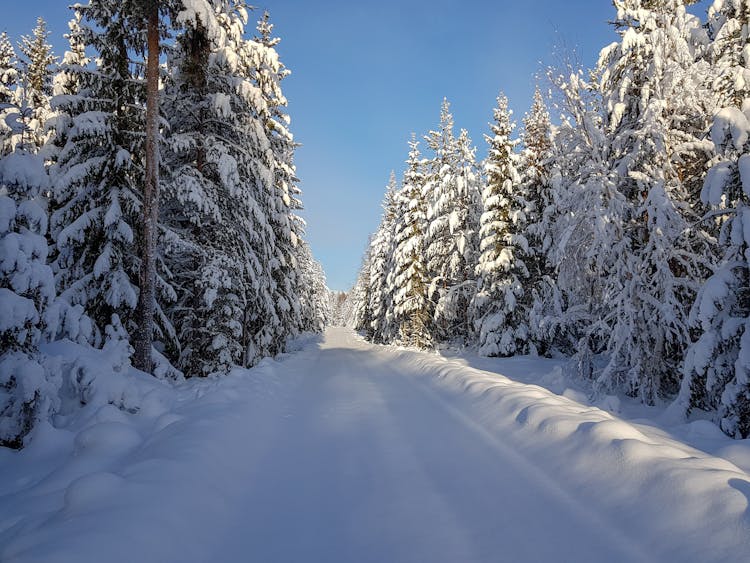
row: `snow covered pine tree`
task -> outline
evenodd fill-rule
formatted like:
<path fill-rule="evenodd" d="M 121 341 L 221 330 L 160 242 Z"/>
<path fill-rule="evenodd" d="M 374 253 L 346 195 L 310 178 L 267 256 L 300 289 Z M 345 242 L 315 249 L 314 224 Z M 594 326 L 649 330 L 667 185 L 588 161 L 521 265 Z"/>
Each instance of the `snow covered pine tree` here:
<path fill-rule="evenodd" d="M 618 189 L 625 197 L 621 254 L 607 280 L 603 295 L 610 307 L 604 318 L 608 332 L 607 344 L 608 362 L 596 380 L 598 388 L 604 390 L 622 390 L 651 404 L 678 391 L 681 359 L 689 342 L 688 311 L 709 253 L 705 234 L 688 226 L 697 220 L 690 206 L 686 179 L 680 174 L 680 160 L 689 156 L 689 149 L 702 146 L 699 138 L 689 138 L 695 119 L 699 119 L 703 111 L 695 98 L 704 68 L 695 62 L 695 40 L 701 27 L 698 18 L 688 14 L 682 1 L 647 2 L 640 0 L 616 0 L 617 16 L 615 24 L 621 35 L 621 41 L 605 49 L 600 56 L 601 87 L 608 114 L 607 126 L 611 149 L 611 168 L 616 173 Z"/>
<path fill-rule="evenodd" d="M 497 106 L 493 111 L 494 122 L 491 126 L 492 136 L 485 136 L 490 148 L 484 164 L 487 179 L 482 195 L 482 203 L 480 255 L 476 268 L 477 282 L 477 292 L 472 303 L 472 317 L 478 340 L 478 353 L 489 356 L 507 356 L 527 351 L 529 342 L 528 310 L 519 298 L 525 294 L 524 285 L 528 283 L 529 271 L 523 260 L 529 251 L 526 229 L 528 222 L 528 204 L 523 197 L 523 191 L 519 190 L 521 179 L 517 171 L 518 155 L 513 151 L 518 142 L 510 138 L 514 128 L 506 97 L 501 93 L 497 100 Z"/>
<path fill-rule="evenodd" d="M 427 205 L 424 192 L 425 177 L 424 165 L 415 136 L 413 135 L 409 145 L 410 149 L 401 189 L 398 195 L 400 215 L 397 219 L 393 263 L 393 305 L 396 336 L 403 343 L 420 348 L 428 348 L 433 344 L 430 330 L 433 306 L 428 299 L 428 281 L 424 252 L 427 223 L 426 212 Z"/>
<path fill-rule="evenodd" d="M 143 42 L 122 1 L 92 0 L 86 5 L 75 5 L 76 14 L 69 37 L 71 48 L 62 69 L 65 84 L 51 103 L 58 114 L 55 120 L 55 143 L 59 145 L 55 163 L 50 171 L 53 187 L 51 229 L 55 248 L 54 269 L 58 288 L 64 298 L 74 304 L 81 304 L 101 331 L 110 323 L 113 314 L 117 314 L 127 332 L 132 333 L 136 325 L 134 313 L 138 298 L 138 275 L 139 265 L 137 229 L 141 222 L 144 147 L 143 143 L 144 115 L 140 102 L 144 95 L 142 79 L 131 74 L 130 68 L 139 66 L 129 57 L 143 48 Z M 96 66 L 90 65 L 82 46 L 88 45 L 96 54 Z M 162 297 L 165 302 L 173 296 L 170 286 L 161 279 Z M 169 340 L 172 331 L 167 323 L 162 323 L 162 330 Z"/>
<path fill-rule="evenodd" d="M 243 38 L 248 14 L 242 2 L 219 0 L 187 4 L 176 18 L 184 27 L 170 53 L 164 110 L 170 125 L 166 158 L 168 173 L 164 188 L 167 260 L 178 298 L 168 314 L 178 330 L 180 348 L 173 353 L 178 366 L 205 375 L 218 371 L 225 372 L 235 365 L 248 366 L 283 349 L 287 338 L 303 330 L 320 330 L 321 303 L 327 303 L 327 291 L 320 290 L 320 272 L 302 238 L 304 223 L 296 214 L 301 205 L 293 161 L 295 146 L 283 108 L 287 104 L 279 84 L 288 73 L 278 58 L 267 13 L 258 24 L 258 37 L 253 41 Z"/>
<path fill-rule="evenodd" d="M 58 365 L 49 365 L 44 354 L 39 351 L 40 344 L 63 337 L 82 343 L 88 342 L 92 335 L 92 325 L 80 306 L 74 307 L 56 298 L 53 272 L 47 264 L 48 245 L 45 236 L 48 222 L 42 194 L 48 188 L 48 179 L 42 158 L 19 144 L 12 153 L 0 158 L 0 311 L 0 446 L 19 448 L 23 446 L 25 437 L 38 421 L 56 412 L 60 403 L 60 390 L 64 382 Z"/>
<path fill-rule="evenodd" d="M 20 62 L 20 88 L 15 92 L 16 103 L 29 106 L 29 114 L 26 122 L 28 127 L 26 142 L 33 144 L 36 151 L 42 148 L 50 135 L 46 122 L 52 117 L 52 110 L 50 104 L 50 99 L 52 92 L 52 79 L 57 60 L 52 51 L 52 46 L 47 42 L 50 34 L 44 19 L 39 17 L 32 36 L 23 36 L 21 40 L 20 51 L 23 56 Z"/>
<path fill-rule="evenodd" d="M 427 162 L 427 174 L 424 191 L 428 203 L 427 212 L 428 225 L 424 244 L 428 275 L 430 279 L 429 298 L 436 303 L 433 322 L 435 340 L 466 340 L 470 334 L 468 307 L 474 292 L 474 268 L 478 251 L 478 238 L 480 209 L 479 176 L 469 138 L 464 130 L 456 140 L 453 131 L 454 122 L 448 101 L 444 100 L 441 109 L 439 130 L 432 131 L 424 138 L 435 155 Z"/>
<path fill-rule="evenodd" d="M 683 382 L 677 402 L 685 412 L 695 408 L 716 412 L 716 418 L 726 433 L 737 438 L 750 437 L 750 13 L 750 5 L 744 0 L 716 1 L 708 14 L 712 43 L 709 55 L 717 72 L 711 78 L 724 106 L 715 116 L 711 130 L 711 137 L 715 150 L 715 159 L 703 186 L 701 200 L 713 209 L 706 217 L 719 225 L 720 260 L 713 273 L 700 290 L 690 315 L 690 321 L 700 329 L 700 338 L 690 346 L 686 356 Z"/>

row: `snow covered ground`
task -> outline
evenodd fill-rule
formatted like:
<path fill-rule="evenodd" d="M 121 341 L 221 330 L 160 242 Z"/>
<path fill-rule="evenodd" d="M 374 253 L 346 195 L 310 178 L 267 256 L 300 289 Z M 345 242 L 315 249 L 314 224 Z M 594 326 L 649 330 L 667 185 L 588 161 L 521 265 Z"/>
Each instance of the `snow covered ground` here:
<path fill-rule="evenodd" d="M 0 562 L 232 562 L 315 562 L 676 561 L 749 561 L 750 555 L 750 481 L 747 442 L 730 441 L 706 421 L 670 426 L 668 417 L 651 422 L 642 418 L 655 413 L 614 398 L 590 406 L 586 394 L 568 384 L 555 361 L 526 358 L 490 360 L 467 357 L 453 358 L 368 344 L 346 329 L 330 328 L 321 342 L 309 341 L 297 352 L 219 380 L 188 381 L 171 390 L 166 383 L 124 374 L 137 390 L 138 412 L 129 413 L 107 404 L 93 403 L 54 427 L 40 426 L 29 448 L 20 452 L 0 450 Z"/>

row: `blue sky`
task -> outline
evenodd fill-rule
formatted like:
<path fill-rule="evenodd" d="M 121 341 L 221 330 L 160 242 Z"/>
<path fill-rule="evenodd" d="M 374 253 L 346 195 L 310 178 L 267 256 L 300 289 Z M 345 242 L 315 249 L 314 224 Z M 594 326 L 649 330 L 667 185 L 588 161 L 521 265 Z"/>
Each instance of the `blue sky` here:
<path fill-rule="evenodd" d="M 256 0 L 256 6 L 268 9 L 282 41 L 278 48 L 283 61 L 293 72 L 284 84 L 295 137 L 303 146 L 298 150 L 296 162 L 302 185 L 309 239 L 316 257 L 323 263 L 331 289 L 346 289 L 353 284 L 369 234 L 376 228 L 381 214 L 380 202 L 391 169 L 400 177 L 407 153 L 407 142 L 412 131 L 421 136 L 436 125 L 443 96 L 450 100 L 457 127 L 468 129 L 482 157 L 485 151 L 483 138 L 499 89 L 507 94 L 518 121 L 529 108 L 537 73 L 556 59 L 554 51 L 576 51 L 583 65 L 593 65 L 600 49 L 617 38 L 608 23 L 615 11 L 608 0 L 484 0 L 383 0 L 376 2 L 341 0 Z M 6 7 L 1 25 L 12 37 L 31 32 L 38 14 L 47 18 L 57 50 L 62 54 L 68 13 L 65 0 L 37 0 Z M 706 1 L 695 9 L 703 14 Z"/>

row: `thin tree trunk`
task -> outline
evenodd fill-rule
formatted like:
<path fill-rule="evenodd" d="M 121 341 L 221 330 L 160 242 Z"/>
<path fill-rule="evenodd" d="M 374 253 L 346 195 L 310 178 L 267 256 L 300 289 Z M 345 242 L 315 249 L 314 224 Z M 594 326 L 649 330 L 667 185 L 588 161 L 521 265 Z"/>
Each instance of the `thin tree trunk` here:
<path fill-rule="evenodd" d="M 138 326 L 135 338 L 134 366 L 138 369 L 151 373 L 153 367 L 151 354 L 154 322 L 156 273 L 155 266 L 156 237 L 158 213 L 158 191 L 159 181 L 158 174 L 159 160 L 158 127 L 159 29 L 159 0 L 148 0 L 147 42 L 148 48 L 146 74 L 146 104 L 145 181 L 143 199 L 143 242 L 140 275 L 140 290 L 137 317 Z"/>

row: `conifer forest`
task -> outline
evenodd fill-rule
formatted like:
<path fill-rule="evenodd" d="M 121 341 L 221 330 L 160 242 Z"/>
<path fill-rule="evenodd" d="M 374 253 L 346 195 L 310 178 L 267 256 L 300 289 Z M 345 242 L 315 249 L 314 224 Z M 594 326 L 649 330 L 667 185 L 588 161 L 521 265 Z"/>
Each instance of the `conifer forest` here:
<path fill-rule="evenodd" d="M 251 6 L 243 0 L 80 0 L 69 7 L 63 53 L 49 6 L 26 32 L 0 27 L 0 562 L 355 562 L 747 562 L 750 556 L 750 0 L 608 0 L 611 41 L 589 65 L 570 52 L 526 77 L 500 73 L 478 142 L 461 123 L 462 107 L 424 80 L 410 95 L 435 94 L 433 125 L 397 118 L 404 137 L 391 140 L 401 156 L 386 179 L 381 208 L 363 204 L 366 180 L 345 185 L 331 168 L 329 200 L 308 185 L 295 125 L 311 123 L 289 94 L 295 76 L 282 60 L 308 60 L 303 79 L 315 76 L 343 115 L 349 56 L 407 101 L 405 76 L 431 63 L 445 75 L 460 74 L 452 61 L 429 61 L 429 47 L 451 40 L 439 26 L 479 9 L 502 18 L 525 11 L 532 23 L 592 8 L 594 1 L 554 5 L 548 15 L 533 15 L 549 0 L 529 0 L 529 6 L 471 0 L 464 5 L 420 0 L 372 5 L 322 0 L 321 19 L 305 22 L 300 5 Z M 349 289 L 327 281 L 334 259 L 316 240 L 304 201 L 320 203 L 343 221 L 327 228 L 344 248 L 347 221 L 378 225 L 352 263 Z M 359 112 L 325 133 L 375 161 L 373 120 L 397 107 L 373 107 L 364 97 Z M 298 58 L 299 42 L 285 50 L 285 39 L 306 25 L 317 28 L 310 59 Z M 407 51 L 383 46 L 416 13 L 420 17 Z M 359 58 L 350 38 L 367 32 L 382 54 Z M 514 99 L 514 82 L 530 81 L 528 99 Z M 386 14 L 394 30 L 378 29 L 372 10 Z M 38 10 L 33 2 L 2 7 L 15 14 Z M 393 74 L 380 73 L 376 57 L 392 58 Z M 325 169 L 321 146 L 305 166 Z M 356 169 L 342 153 L 332 156 L 341 169 Z M 330 75 L 318 52 L 342 69 Z M 297 97 L 321 95 L 309 89 L 294 90 Z M 463 91 L 480 87 L 455 80 Z"/>
<path fill-rule="evenodd" d="M 157 47 L 158 96 L 157 141 L 147 153 L 148 98 L 147 94 L 149 2 L 96 1 L 75 5 L 67 36 L 70 47 L 60 59 L 52 52 L 44 19 L 15 48 L 7 34 L 0 36 L 0 99 L 3 114 L 1 176 L 2 240 L 0 304 L 3 314 L 0 368 L 0 440 L 3 445 L 19 446 L 36 421 L 59 409 L 57 394 L 65 383 L 58 366 L 47 365 L 42 344 L 63 339 L 98 348 L 120 347 L 125 357 L 135 351 L 136 335 L 146 327 L 149 355 L 138 367 L 161 378 L 171 379 L 228 372 L 233 366 L 248 367 L 283 350 L 287 339 L 305 331 L 320 331 L 326 322 L 328 301 L 323 272 L 305 241 L 301 198 L 293 159 L 295 148 L 281 86 L 287 72 L 274 47 L 278 43 L 268 13 L 261 14 L 256 29 L 247 29 L 248 11 L 239 1 L 161 2 L 156 19 L 158 38 L 170 38 Z M 156 194 L 147 208 L 144 186 L 151 165 L 158 177 Z M 145 285 L 153 286 L 150 299 L 143 299 Z M 146 236 L 154 237 L 156 244 L 146 246 Z"/>
<path fill-rule="evenodd" d="M 626 393 L 648 404 L 673 400 L 686 414 L 695 409 L 710 412 L 729 436 L 750 437 L 750 72 L 749 5 L 741 0 L 715 1 L 705 22 L 686 12 L 683 0 L 650 2 L 615 0 L 618 42 L 604 48 L 595 69 L 550 69 L 518 133 L 505 96 L 500 92 L 485 139 L 489 156 L 479 163 L 466 130 L 456 131 L 449 103 L 444 101 L 436 129 L 411 141 L 401 182 L 392 177 L 384 195 L 382 220 L 369 245 L 348 306 L 353 325 L 374 342 L 430 348 L 443 343 L 475 345 L 480 355 L 563 354 L 570 357 L 578 376 L 592 381 L 594 391 Z M 553 124 L 551 114 L 562 116 Z"/>

